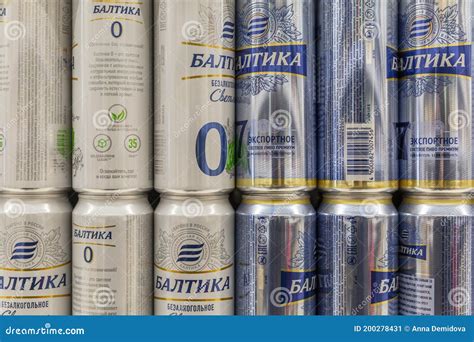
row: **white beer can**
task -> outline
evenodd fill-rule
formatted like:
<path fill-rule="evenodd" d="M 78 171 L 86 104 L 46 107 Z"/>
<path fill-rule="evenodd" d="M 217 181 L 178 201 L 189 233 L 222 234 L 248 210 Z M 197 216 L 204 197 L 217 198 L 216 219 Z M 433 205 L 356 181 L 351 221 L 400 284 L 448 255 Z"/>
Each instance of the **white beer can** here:
<path fill-rule="evenodd" d="M 71 309 L 71 206 L 66 195 L 62 194 L 1 194 L 0 199 L 0 315 L 70 315 Z"/>
<path fill-rule="evenodd" d="M 152 0 L 146 0 L 138 2 L 73 0 L 73 113 L 74 143 L 72 168 L 74 189 L 79 192 L 139 193 L 153 188 L 152 129 L 152 57 L 151 53 L 152 15 Z"/>
<path fill-rule="evenodd" d="M 160 192 L 204 194 L 209 193 L 224 193 L 232 191 L 235 183 L 234 138 L 235 115 L 234 44 L 235 39 L 234 0 L 155 0 L 155 188 Z"/>
<path fill-rule="evenodd" d="M 152 315 L 153 275 L 153 212 L 146 195 L 126 196 L 111 195 L 105 196 L 80 194 L 78 203 L 73 212 L 73 315 Z"/>
<path fill-rule="evenodd" d="M 68 190 L 71 186 L 71 0 L 59 1 L 42 0 L 14 1 L 0 0 L 0 190 L 13 192 L 28 191 L 42 192 Z"/>

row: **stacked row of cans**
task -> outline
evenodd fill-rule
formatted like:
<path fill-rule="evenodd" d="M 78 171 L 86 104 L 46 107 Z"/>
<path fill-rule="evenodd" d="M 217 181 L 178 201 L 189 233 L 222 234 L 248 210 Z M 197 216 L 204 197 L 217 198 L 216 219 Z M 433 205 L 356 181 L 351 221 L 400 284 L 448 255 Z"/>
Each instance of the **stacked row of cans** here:
<path fill-rule="evenodd" d="M 236 55 L 237 111 L 236 126 L 237 187 L 243 194 L 243 199 L 236 213 L 236 315 L 315 315 L 317 278 L 316 269 L 316 212 L 310 200 L 310 192 L 316 189 L 316 48 L 314 43 L 316 38 L 315 2 L 310 0 L 292 1 L 258 1 L 236 0 L 237 28 Z"/>
<path fill-rule="evenodd" d="M 0 315 L 28 314 L 71 314 L 71 206 L 68 200 L 68 192 L 71 187 L 71 146 L 70 142 L 71 128 L 71 1 L 52 2 L 45 0 L 34 1 L 0 1 L 0 234 Z"/>
<path fill-rule="evenodd" d="M 229 201 L 229 195 L 235 188 L 235 74 L 234 69 L 235 45 L 235 0 L 182 1 L 170 0 L 155 0 L 155 95 L 155 188 L 162 196 L 155 213 L 154 294 L 155 315 L 234 315 L 234 210 Z"/>
<path fill-rule="evenodd" d="M 36 0 L 25 2 L 0 1 L 0 59 L 1 81 L 0 100 L 2 104 L 0 141 L 1 147 L 1 184 L 0 297 L 2 314 L 20 315 L 117 314 L 151 314 L 153 229 L 153 212 L 145 193 L 153 188 L 152 167 L 152 79 L 150 75 L 152 64 L 151 45 L 152 9 L 150 0 L 127 8 L 90 1 L 62 1 Z M 71 186 L 79 193 L 79 201 L 73 212 L 69 199 L 76 200 L 75 195 L 68 196 Z"/>
<path fill-rule="evenodd" d="M 238 314 L 472 314 L 472 234 L 473 222 L 472 178 L 471 13 L 470 1 L 450 0 L 441 5 L 425 0 L 348 1 L 272 0 L 159 0 L 127 4 L 73 0 L 50 5 L 50 1 L 0 3 L 0 98 L 4 104 L 0 128 L 1 185 L 0 300 L 3 314 L 101 314 L 234 314 L 234 305 Z M 155 40 L 155 155 L 152 159 L 152 38 L 153 16 Z M 234 189 L 235 171 L 243 199 L 237 213 L 234 246 L 234 211 L 226 196 Z M 153 159 L 156 189 L 162 196 L 154 217 L 146 194 L 153 188 Z M 324 197 L 317 216 L 309 197 L 317 180 Z M 391 198 L 399 181 L 406 194 L 398 215 Z M 66 195 L 71 186 L 71 156 L 73 185 L 80 199 L 72 214 Z M 69 79 L 72 64 L 73 99 Z M 237 276 L 234 294 L 234 270 Z"/>
<path fill-rule="evenodd" d="M 397 22 L 398 4 L 397 0 L 375 1 L 346 1 L 342 0 L 328 1 L 319 0 L 316 12 L 318 17 L 317 64 L 318 114 L 318 185 L 324 196 L 318 211 L 317 253 L 318 287 L 317 312 L 321 315 L 398 315 L 398 213 L 392 202 L 392 193 L 398 189 L 398 173 L 396 129 L 398 118 L 397 74 L 388 61 L 396 56 L 397 46 Z"/>
<path fill-rule="evenodd" d="M 317 9 L 320 36 L 318 42 L 319 188 L 326 192 L 319 210 L 318 231 L 318 272 L 319 276 L 318 313 L 333 315 L 367 314 L 442 315 L 472 315 L 473 294 L 472 241 L 474 208 L 472 198 L 473 185 L 471 65 L 472 4 L 468 1 L 448 1 L 441 4 L 424 0 L 381 1 L 320 1 Z M 399 214 L 393 205 L 390 193 L 398 190 L 398 179 L 404 194 Z"/>
<path fill-rule="evenodd" d="M 400 210 L 399 244 L 400 272 L 399 313 L 405 315 L 472 315 L 474 308 L 474 267 L 473 263 L 474 203 L 472 196 L 474 192 L 473 121 L 473 71 L 471 50 L 474 31 L 473 13 L 474 9 L 472 1 L 454 0 L 439 2 L 424 0 L 401 0 L 399 4 L 399 34 L 398 57 L 391 63 L 397 69 L 399 78 L 399 135 L 400 185 L 405 194 Z"/>
<path fill-rule="evenodd" d="M 153 6 L 152 1 L 130 3 L 83 0 L 72 0 L 73 31 L 72 46 L 73 61 L 72 66 L 73 100 L 72 117 L 73 133 L 72 170 L 73 188 L 80 196 L 72 215 L 72 277 L 72 315 L 151 315 L 153 311 L 152 301 L 153 263 L 153 210 L 148 199 L 148 194 L 153 188 L 153 67 L 152 48 Z"/>

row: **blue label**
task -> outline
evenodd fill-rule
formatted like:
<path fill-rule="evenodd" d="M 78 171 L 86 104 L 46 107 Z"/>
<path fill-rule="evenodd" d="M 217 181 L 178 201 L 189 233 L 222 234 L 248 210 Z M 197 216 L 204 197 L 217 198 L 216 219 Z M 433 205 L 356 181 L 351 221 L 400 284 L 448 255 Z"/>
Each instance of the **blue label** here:
<path fill-rule="evenodd" d="M 398 52 L 395 48 L 387 47 L 387 78 L 390 79 L 394 79 L 398 78 Z"/>
<path fill-rule="evenodd" d="M 372 304 L 381 303 L 392 299 L 398 297 L 398 273 L 394 271 L 372 271 L 371 274 L 372 285 L 371 302 Z"/>
<path fill-rule="evenodd" d="M 236 62 L 236 77 L 248 74 L 259 73 L 287 73 L 304 76 L 307 76 L 307 49 L 306 45 L 300 44 L 288 44 L 284 45 L 269 46 L 255 47 L 250 47 L 237 51 Z"/>
<path fill-rule="evenodd" d="M 471 76 L 471 45 L 454 45 L 452 46 L 425 48 L 403 51 L 399 51 L 398 68 L 400 77 L 404 77 L 418 75 L 452 75 Z"/>
<path fill-rule="evenodd" d="M 313 297 L 316 293 L 317 279 L 316 270 L 308 271 L 293 271 L 287 270 L 285 271 L 281 271 L 281 287 L 288 290 L 289 297 L 287 301 L 289 303 L 294 302 Z"/>
<path fill-rule="evenodd" d="M 426 260 L 427 245 L 404 245 L 402 244 L 399 251 L 400 255 L 418 259 L 425 260 Z"/>

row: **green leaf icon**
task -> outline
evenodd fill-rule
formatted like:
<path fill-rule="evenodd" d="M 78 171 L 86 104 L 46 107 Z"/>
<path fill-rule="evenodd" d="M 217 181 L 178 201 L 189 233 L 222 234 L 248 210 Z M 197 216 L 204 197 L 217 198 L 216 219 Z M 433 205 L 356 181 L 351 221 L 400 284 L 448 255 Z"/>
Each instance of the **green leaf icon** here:
<path fill-rule="evenodd" d="M 125 115 L 126 115 L 124 110 L 123 109 L 119 115 L 118 113 L 118 121 L 123 121 L 125 119 Z"/>

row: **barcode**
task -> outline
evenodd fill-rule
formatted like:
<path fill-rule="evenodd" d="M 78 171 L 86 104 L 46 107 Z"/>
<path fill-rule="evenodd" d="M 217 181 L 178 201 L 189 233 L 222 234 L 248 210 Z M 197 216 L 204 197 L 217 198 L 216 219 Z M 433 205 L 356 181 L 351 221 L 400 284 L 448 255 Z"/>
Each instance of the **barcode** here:
<path fill-rule="evenodd" d="M 374 180 L 374 156 L 375 152 L 374 135 L 374 130 L 370 125 L 358 124 L 347 124 L 345 131 L 345 172 L 346 180 L 359 181 L 370 181 Z"/>

